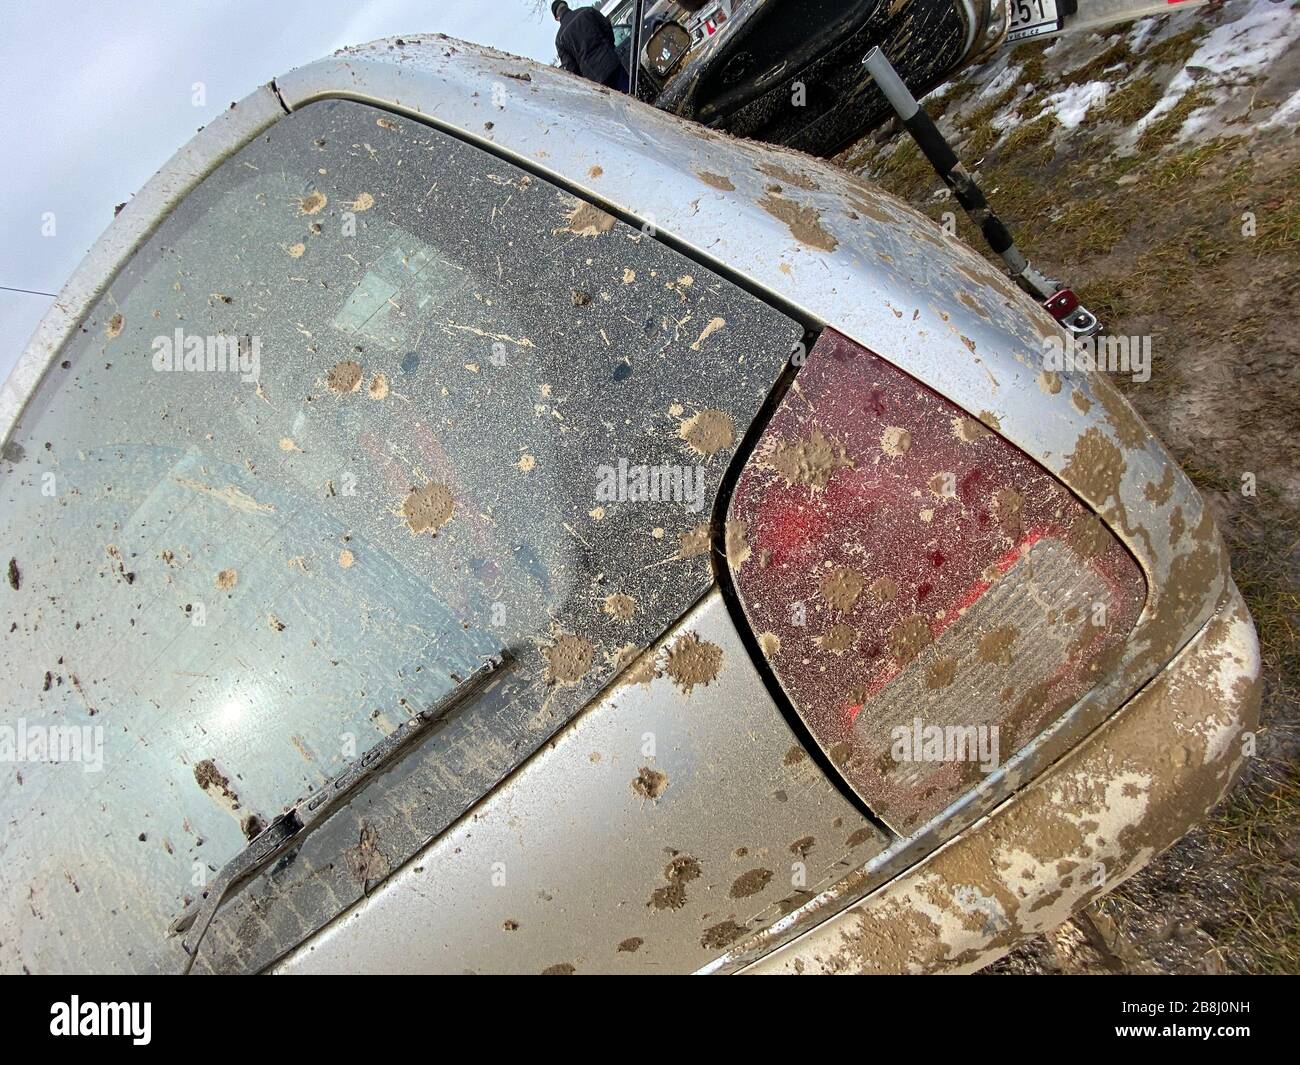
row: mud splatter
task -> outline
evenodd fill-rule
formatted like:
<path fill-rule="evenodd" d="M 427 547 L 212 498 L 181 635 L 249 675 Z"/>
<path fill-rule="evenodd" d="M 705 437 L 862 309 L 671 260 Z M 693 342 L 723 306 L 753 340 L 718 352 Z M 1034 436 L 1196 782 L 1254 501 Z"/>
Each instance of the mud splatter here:
<path fill-rule="evenodd" d="M 612 215 L 591 204 L 583 202 L 579 204 L 568 214 L 565 229 L 579 236 L 586 237 L 595 237 L 608 232 L 613 226 L 616 220 Z"/>
<path fill-rule="evenodd" d="M 804 174 L 797 173 L 773 163 L 764 163 L 757 168 L 768 176 L 776 178 L 788 185 L 808 191 L 815 191 L 819 189 L 818 184 L 810 177 Z"/>
<path fill-rule="evenodd" d="M 541 975 L 573 975 L 577 972 L 575 966 L 568 962 L 555 964 L 541 971 Z"/>
<path fill-rule="evenodd" d="M 288 256 L 294 259 L 299 259 L 305 254 L 306 246 L 303 242 L 298 242 L 286 248 Z"/>
<path fill-rule="evenodd" d="M 760 650 L 766 657 L 770 658 L 780 653 L 781 647 L 781 641 L 779 636 L 772 632 L 763 632 L 758 637 L 758 645 Z"/>
<path fill-rule="evenodd" d="M 15 591 L 20 590 L 21 584 L 21 572 L 15 558 L 10 558 L 7 573 L 8 581 L 11 587 Z"/>
<path fill-rule="evenodd" d="M 297 201 L 299 213 L 303 215 L 316 215 L 327 205 L 327 197 L 317 189 L 300 198 Z"/>
<path fill-rule="evenodd" d="M 741 519 L 728 519 L 725 525 L 725 550 L 728 563 L 733 571 L 739 570 L 751 557 L 752 551 L 747 539 L 747 523 Z"/>
<path fill-rule="evenodd" d="M 1050 395 L 1054 395 L 1059 394 L 1062 386 L 1060 375 L 1054 371 L 1044 370 L 1038 375 L 1037 382 L 1041 390 Z"/>
<path fill-rule="evenodd" d="M 105 331 L 107 339 L 111 340 L 121 335 L 123 331 L 125 323 L 123 315 L 119 313 L 115 313 L 108 320 Z"/>
<path fill-rule="evenodd" d="M 631 782 L 631 788 L 634 793 L 645 799 L 656 800 L 666 792 L 668 785 L 668 777 L 663 773 L 650 767 L 642 766 Z"/>
<path fill-rule="evenodd" d="M 689 695 L 696 685 L 706 686 L 717 677 L 722 663 L 723 653 L 720 647 L 708 641 L 701 640 L 696 633 L 690 633 L 675 642 L 668 652 L 665 669 L 668 675 L 682 692 Z"/>
<path fill-rule="evenodd" d="M 840 622 L 828 628 L 817 640 L 818 645 L 821 650 L 839 654 L 851 649 L 856 641 L 858 632 L 851 626 Z"/>
<path fill-rule="evenodd" d="M 820 212 L 814 206 L 797 203 L 769 191 L 758 204 L 762 209 L 785 224 L 797 242 L 824 251 L 834 251 L 839 242 L 822 228 Z"/>
<path fill-rule="evenodd" d="M 358 363 L 348 360 L 340 362 L 331 368 L 327 373 L 326 379 L 328 387 L 338 395 L 354 392 L 359 388 L 362 380 L 362 368 Z"/>
<path fill-rule="evenodd" d="M 389 395 L 390 389 L 385 373 L 379 372 L 373 376 L 368 387 L 368 393 L 371 398 L 377 400 L 383 400 Z"/>
<path fill-rule="evenodd" d="M 802 858 L 806 858 L 809 853 L 813 848 L 816 842 L 815 837 L 809 835 L 800 838 L 794 841 L 790 844 L 788 849 L 790 853 Z"/>
<path fill-rule="evenodd" d="M 985 663 L 1009 666 L 1013 659 L 1012 648 L 1018 634 L 1013 626 L 1004 625 L 990 631 L 982 636 L 977 647 L 977 657 Z"/>
<path fill-rule="evenodd" d="M 893 655 L 901 663 L 908 663 L 917 657 L 923 649 L 932 642 L 932 635 L 928 624 L 924 618 L 919 615 L 912 615 L 911 617 L 895 626 L 890 637 L 890 644 Z"/>
<path fill-rule="evenodd" d="M 706 522 L 697 525 L 681 534 L 679 549 L 677 553 L 678 558 L 685 559 L 707 554 L 710 549 L 710 525 Z"/>
<path fill-rule="evenodd" d="M 871 585 L 870 592 L 878 604 L 883 605 L 893 601 L 897 596 L 899 589 L 896 581 L 887 576 L 882 576 Z"/>
<path fill-rule="evenodd" d="M 237 584 L 238 576 L 236 569 L 228 568 L 218 572 L 215 578 L 215 585 L 219 590 L 226 591 L 232 589 Z"/>
<path fill-rule="evenodd" d="M 830 606 L 839 611 L 846 612 L 852 610 L 864 587 L 865 582 L 861 575 L 849 567 L 838 567 L 823 577 L 819 587 L 819 593 Z"/>
<path fill-rule="evenodd" d="M 772 872 L 763 868 L 757 868 L 748 871 L 735 879 L 729 890 L 729 896 L 736 899 L 749 897 L 759 893 L 767 887 L 772 878 Z"/>
<path fill-rule="evenodd" d="M 583 637 L 571 634 L 562 634 L 556 640 L 544 653 L 547 663 L 547 683 L 554 685 L 572 685 L 580 681 L 590 670 L 594 656 L 594 649 L 591 643 Z"/>
<path fill-rule="evenodd" d="M 824 436 L 819 428 L 814 428 L 807 439 L 779 440 L 771 456 L 771 466 L 792 486 L 800 484 L 815 488 L 824 488 L 836 468 L 851 465 L 851 461 L 846 458 L 843 447 L 837 442 Z"/>
<path fill-rule="evenodd" d="M 715 409 L 706 409 L 698 412 L 681 423 L 678 432 L 679 437 L 686 442 L 690 449 L 700 455 L 708 457 L 731 445 L 735 436 L 735 426 L 731 415 L 724 411 Z"/>
<path fill-rule="evenodd" d="M 720 191 L 734 191 L 735 187 L 731 180 L 724 176 L 705 171 L 696 171 L 696 174 L 703 182 L 711 187 Z"/>
<path fill-rule="evenodd" d="M 338 559 L 338 565 L 343 569 L 348 569 L 352 567 L 355 561 L 355 557 L 352 551 L 348 549 L 342 549 L 339 554 Z"/>
<path fill-rule="evenodd" d="M 952 418 L 952 425 L 953 435 L 963 443 L 974 443 L 990 435 L 988 429 L 978 421 L 967 416 Z"/>
<path fill-rule="evenodd" d="M 435 482 L 430 482 L 409 492 L 401 510 L 413 536 L 428 531 L 436 536 L 437 530 L 449 522 L 454 513 L 454 501 L 447 487 Z"/>
<path fill-rule="evenodd" d="M 347 854 L 347 863 L 350 874 L 362 885 L 363 893 L 368 894 L 370 885 L 385 878 L 391 870 L 390 862 L 380 849 L 377 832 L 368 825 L 363 824 L 356 847 L 352 848 Z"/>
<path fill-rule="evenodd" d="M 348 206 L 354 212 L 359 213 L 364 212 L 372 208 L 375 204 L 375 200 L 372 194 L 368 192 L 362 192 Z"/>
<path fill-rule="evenodd" d="M 726 323 L 724 318 L 714 316 L 706 324 L 698 337 L 690 346 L 690 350 L 695 351 L 701 351 L 701 346 L 705 340 L 716 332 L 724 327 Z"/>
<path fill-rule="evenodd" d="M 956 675 L 957 661 L 951 657 L 941 657 L 930 663 L 926 670 L 924 678 L 924 685 L 927 689 L 936 690 L 944 688 L 951 684 Z"/>
<path fill-rule="evenodd" d="M 634 953 L 640 949 L 644 942 L 643 938 L 637 937 L 630 937 L 623 940 L 618 944 L 617 951 L 620 953 Z"/>
<path fill-rule="evenodd" d="M 700 944 L 702 948 L 710 950 L 721 950 L 745 935 L 746 929 L 730 918 L 711 926 L 701 935 Z"/>
<path fill-rule="evenodd" d="M 907 453 L 911 445 L 911 434 L 905 429 L 895 426 L 890 426 L 883 431 L 880 441 L 880 445 L 885 454 L 894 457 L 901 457 Z"/>
<path fill-rule="evenodd" d="M 603 606 L 605 613 L 622 622 L 630 622 L 633 618 L 637 605 L 635 598 L 623 593 L 615 593 L 605 598 Z"/>

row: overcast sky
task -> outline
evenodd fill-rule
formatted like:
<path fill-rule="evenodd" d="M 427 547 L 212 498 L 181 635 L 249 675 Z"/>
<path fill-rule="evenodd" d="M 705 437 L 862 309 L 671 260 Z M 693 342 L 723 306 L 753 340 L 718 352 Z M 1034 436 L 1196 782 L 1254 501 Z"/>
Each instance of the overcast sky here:
<path fill-rule="evenodd" d="M 93 242 L 111 221 L 115 204 L 125 201 L 201 126 L 262 83 L 343 46 L 384 37 L 437 31 L 550 63 L 556 26 L 532 0 L 145 0 L 0 0 L 0 142 L 5 148 L 0 190 L 0 285 L 56 293 Z M 0 380 L 5 378 L 52 298 L 0 290 Z M 54 212 L 56 236 L 42 237 L 42 215 Z M 207 87 L 204 106 L 191 103 L 196 81 Z"/>

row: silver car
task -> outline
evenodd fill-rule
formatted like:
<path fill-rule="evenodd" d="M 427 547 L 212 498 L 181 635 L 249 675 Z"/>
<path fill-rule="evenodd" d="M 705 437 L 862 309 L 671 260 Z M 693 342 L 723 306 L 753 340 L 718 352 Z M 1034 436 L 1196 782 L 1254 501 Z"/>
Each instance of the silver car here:
<path fill-rule="evenodd" d="M 0 956 L 5 971 L 815 972 L 976 970 L 1131 876 L 1219 801 L 1249 752 L 1258 701 L 1258 645 L 1209 510 L 1103 372 L 1058 359 L 1066 340 L 1046 312 L 933 222 L 829 163 L 714 133 L 555 70 L 439 36 L 353 47 L 262 87 L 202 131 L 127 205 L 66 285 L 2 391 L 1 523 L 9 557 L 4 652 L 5 831 Z"/>

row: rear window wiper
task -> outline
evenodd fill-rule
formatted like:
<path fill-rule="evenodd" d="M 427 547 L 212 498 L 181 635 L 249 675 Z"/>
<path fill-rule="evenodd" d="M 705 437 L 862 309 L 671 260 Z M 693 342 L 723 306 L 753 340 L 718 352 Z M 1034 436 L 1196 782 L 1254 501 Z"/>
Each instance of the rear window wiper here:
<path fill-rule="evenodd" d="M 317 792 L 298 801 L 287 811 L 279 815 L 218 873 L 201 905 L 178 918 L 170 927 L 170 935 L 183 935 L 182 946 L 187 956 L 183 973 L 190 973 L 205 933 L 224 899 L 233 890 L 302 839 L 362 785 L 399 756 L 432 725 L 442 719 L 513 661 L 513 656 L 504 649 L 487 660 L 434 705 L 415 714 L 357 758 Z"/>

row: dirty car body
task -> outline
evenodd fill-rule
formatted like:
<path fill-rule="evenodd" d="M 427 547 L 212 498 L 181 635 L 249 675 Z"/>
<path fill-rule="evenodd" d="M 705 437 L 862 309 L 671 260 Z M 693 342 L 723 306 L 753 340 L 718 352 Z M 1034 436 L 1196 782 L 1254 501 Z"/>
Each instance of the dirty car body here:
<path fill-rule="evenodd" d="M 880 0 L 856 4 L 843 0 L 739 0 L 707 23 L 710 33 L 697 29 L 708 4 L 695 13 L 675 4 L 649 6 L 656 24 L 645 28 L 639 96 L 668 111 L 732 133 L 830 157 L 888 119 L 890 107 L 860 63 L 871 47 L 881 47 L 911 90 L 919 97 L 998 46 L 1008 32 L 1009 6 L 1002 0 Z"/>
<path fill-rule="evenodd" d="M 60 725 L 100 748 L 100 764 L 31 757 L 1 781 L 7 820 L 0 962 L 9 971 L 179 971 L 184 958 L 167 928 L 264 826 L 502 650 L 511 666 L 220 908 L 195 962 L 196 971 L 928 971 L 977 968 L 1127 878 L 1211 808 L 1235 778 L 1257 707 L 1258 648 L 1211 517 L 1194 487 L 1102 374 L 1043 368 L 1058 326 L 988 264 L 922 216 L 849 174 L 792 152 L 731 139 L 556 71 L 439 36 L 361 45 L 277 79 L 209 125 L 128 204 L 65 287 L 0 395 L 6 438 L 0 484 L 10 563 L 4 723 L 12 735 Z M 928 728 L 974 747 L 928 753 Z"/>

